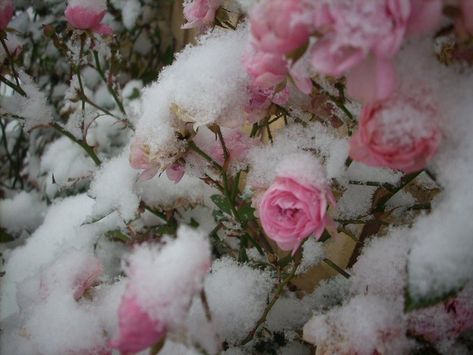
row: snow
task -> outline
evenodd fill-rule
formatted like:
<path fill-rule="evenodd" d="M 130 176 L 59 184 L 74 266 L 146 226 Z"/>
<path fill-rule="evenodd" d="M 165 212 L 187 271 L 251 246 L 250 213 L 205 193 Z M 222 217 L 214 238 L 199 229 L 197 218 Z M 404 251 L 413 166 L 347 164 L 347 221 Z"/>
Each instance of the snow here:
<path fill-rule="evenodd" d="M 104 216 L 116 210 L 125 221 L 130 221 L 136 217 L 137 210 L 139 206 L 139 199 L 135 190 L 135 183 L 138 177 L 138 172 L 129 165 L 128 158 L 128 151 L 126 150 L 118 157 L 114 158 L 103 165 L 96 175 L 94 180 L 91 185 L 90 190 L 90 195 L 94 197 L 95 201 L 92 216 Z"/>
<path fill-rule="evenodd" d="M 42 223 L 46 209 L 46 204 L 41 199 L 39 194 L 35 192 L 29 192 L 23 191 L 9 199 L 0 200 L 0 226 L 5 228 L 9 233 L 16 234 L 20 234 L 24 231 L 32 232 Z"/>
<path fill-rule="evenodd" d="M 276 168 L 283 157 L 288 157 L 292 154 L 302 151 L 309 151 L 314 153 L 321 161 L 326 171 L 326 175 L 328 179 L 343 176 L 345 169 L 344 163 L 348 155 L 348 145 L 346 139 L 336 137 L 334 132 L 319 123 L 312 123 L 304 127 L 298 124 L 292 124 L 278 132 L 272 145 L 265 145 L 256 147 L 251 150 L 248 158 L 250 163 L 251 169 L 248 175 L 248 184 L 253 187 L 260 187 L 269 186 L 276 176 L 277 172 Z"/>
<path fill-rule="evenodd" d="M 215 325 L 219 335 L 230 343 L 235 343 L 244 338 L 254 326 L 256 322 L 261 315 L 266 305 L 268 297 L 273 285 L 272 278 L 268 272 L 253 269 L 246 265 L 242 265 L 229 258 L 224 258 L 215 261 L 212 267 L 212 271 L 205 281 L 205 289 L 209 305 Z"/>
<path fill-rule="evenodd" d="M 151 318 L 159 320 L 171 328 L 176 327 L 185 321 L 192 297 L 202 286 L 202 281 L 210 266 L 210 250 L 208 240 L 203 233 L 186 226 L 181 226 L 177 232 L 177 238 L 173 240 L 167 240 L 162 249 L 155 245 L 149 245 L 145 244 L 135 249 L 128 259 L 129 264 L 126 268 L 126 272 L 130 279 L 128 288 L 133 292 L 142 308 L 148 311 Z"/>
<path fill-rule="evenodd" d="M 52 107 L 48 104 L 46 94 L 40 90 L 31 77 L 24 73 L 20 74 L 22 88 L 26 94 L 26 98 L 16 93 L 12 96 L 8 97 L 2 96 L 1 100 L 2 108 L 0 109 L 0 113 L 7 113 L 24 118 L 24 125 L 26 130 L 28 131 L 38 126 L 47 125 L 52 121 L 54 117 Z"/>
<path fill-rule="evenodd" d="M 188 45 L 182 52 L 177 55 L 173 65 L 163 69 L 157 82 L 143 91 L 143 114 L 137 127 L 137 136 L 144 138 L 153 151 L 179 152 L 181 149 L 174 135 L 174 127 L 182 126 L 185 121 L 192 123 L 196 126 L 217 122 L 227 125 L 234 126 L 241 124 L 242 120 L 241 109 L 245 103 L 246 97 L 246 74 L 241 64 L 240 59 L 246 40 L 247 28 L 234 31 L 217 31 L 199 38 L 197 46 Z"/>
<path fill-rule="evenodd" d="M 132 30 L 135 26 L 136 22 L 142 11 L 140 2 L 137 0 L 126 0 L 124 5 L 122 9 L 122 13 L 123 23 L 128 30 Z"/>

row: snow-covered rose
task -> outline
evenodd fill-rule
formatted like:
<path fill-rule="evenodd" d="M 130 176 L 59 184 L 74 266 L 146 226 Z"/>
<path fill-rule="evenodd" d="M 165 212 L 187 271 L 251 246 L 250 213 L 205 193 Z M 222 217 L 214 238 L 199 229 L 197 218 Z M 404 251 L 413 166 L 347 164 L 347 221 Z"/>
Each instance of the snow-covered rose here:
<path fill-rule="evenodd" d="M 186 29 L 206 26 L 213 22 L 215 17 L 216 11 L 220 5 L 221 0 L 186 0 L 184 3 L 184 8 L 183 10 L 184 16 L 188 22 L 181 27 Z"/>
<path fill-rule="evenodd" d="M 122 300 L 118 313 L 119 321 L 120 337 L 117 339 L 110 342 L 110 346 L 119 350 L 124 353 L 136 353 L 153 345 L 162 339 L 166 333 L 165 325 L 157 321 L 152 320 L 148 314 L 140 306 L 134 297 L 126 296 Z"/>
<path fill-rule="evenodd" d="M 387 101 L 369 105 L 364 108 L 361 114 L 358 130 L 352 137 L 350 143 L 350 155 L 352 159 L 362 162 L 370 166 L 385 167 L 396 169 L 409 173 L 423 169 L 435 154 L 441 139 L 441 134 L 435 119 L 438 115 L 437 109 L 429 104 L 424 104 L 411 98 L 397 96 Z"/>
<path fill-rule="evenodd" d="M 329 220 L 327 213 L 328 206 L 335 203 L 332 193 L 326 182 L 322 168 L 315 158 L 310 153 L 300 153 L 285 158 L 277 168 L 277 176 L 271 186 L 264 192 L 258 205 L 258 212 L 263 229 L 270 239 L 274 240 L 282 250 L 290 250 L 294 253 L 305 239 L 312 235 L 318 239 L 322 234 Z"/>
<path fill-rule="evenodd" d="M 0 29 L 1 31 L 5 30 L 13 15 L 14 11 L 14 5 L 12 0 L 0 0 Z"/>
<path fill-rule="evenodd" d="M 280 54 L 286 54 L 305 44 L 308 40 L 313 28 L 311 19 L 308 15 L 308 10 L 307 3 L 302 0 L 265 0 L 256 5 L 250 15 L 251 29 L 255 46 L 259 49 L 268 52 Z"/>
<path fill-rule="evenodd" d="M 125 353 L 141 351 L 161 340 L 167 332 L 182 325 L 186 317 L 193 297 L 202 287 L 204 277 L 209 270 L 211 262 L 210 250 L 208 241 L 203 233 L 188 227 L 181 226 L 178 230 L 176 239 L 168 240 L 166 244 L 160 248 L 155 245 L 143 244 L 136 248 L 129 258 L 129 265 L 126 271 L 129 279 L 127 288 L 123 296 L 118 310 L 120 334 L 118 338 L 110 342 L 111 346 Z"/>
<path fill-rule="evenodd" d="M 76 29 L 85 30 L 90 30 L 98 33 L 102 35 L 111 35 L 113 31 L 110 26 L 106 25 L 101 22 L 106 13 L 106 5 L 105 1 L 75 0 L 70 0 L 65 12 L 65 16 L 69 24 Z"/>

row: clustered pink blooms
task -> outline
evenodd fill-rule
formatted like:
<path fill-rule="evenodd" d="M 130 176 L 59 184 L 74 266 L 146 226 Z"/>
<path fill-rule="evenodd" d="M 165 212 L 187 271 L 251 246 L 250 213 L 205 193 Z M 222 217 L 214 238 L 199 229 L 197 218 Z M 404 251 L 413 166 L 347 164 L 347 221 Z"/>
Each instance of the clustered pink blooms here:
<path fill-rule="evenodd" d="M 370 1 L 362 0 L 344 1 L 337 0 L 329 2 L 321 2 L 315 11 L 316 19 L 316 28 L 322 35 L 311 49 L 312 65 L 317 72 L 328 75 L 336 76 L 347 75 L 347 91 L 350 96 L 365 102 L 370 102 L 388 98 L 396 88 L 395 75 L 392 60 L 399 50 L 407 33 L 416 34 L 430 31 L 436 27 L 441 17 L 442 4 L 441 0 L 390 0 Z"/>
<path fill-rule="evenodd" d="M 0 31 L 4 31 L 11 20 L 14 12 L 14 5 L 12 0 L 0 0 Z"/>
<path fill-rule="evenodd" d="M 183 12 L 186 19 L 187 23 L 182 26 L 183 29 L 197 28 L 201 28 L 213 23 L 217 10 L 221 4 L 221 0 L 185 0 Z"/>
<path fill-rule="evenodd" d="M 438 110 L 435 106 L 410 97 L 395 96 L 390 99 L 365 106 L 362 112 L 357 131 L 352 137 L 350 143 L 350 158 L 362 162 L 370 166 L 391 168 L 400 170 L 406 173 L 418 171 L 424 168 L 436 152 L 441 138 L 441 134 L 436 121 L 439 115 Z"/>
<path fill-rule="evenodd" d="M 90 30 L 101 35 L 111 35 L 113 32 L 110 26 L 103 24 L 102 21 L 106 13 L 106 5 L 104 1 L 96 1 L 96 2 L 77 0 L 70 0 L 65 11 L 65 16 L 69 24 L 76 29 L 85 30 Z"/>
<path fill-rule="evenodd" d="M 321 237 L 327 224 L 330 220 L 327 214 L 329 204 L 335 205 L 335 200 L 322 172 L 322 168 L 315 158 L 308 153 L 301 153 L 285 158 L 278 167 L 278 174 L 271 186 L 264 192 L 257 206 L 262 227 L 269 238 L 275 241 L 281 249 L 287 251 L 292 250 L 293 255 L 305 239 L 312 235 L 317 239 Z"/>
<path fill-rule="evenodd" d="M 293 63 L 286 58 L 291 52 L 307 42 L 313 29 L 310 16 L 307 16 L 307 2 L 300 0 L 266 0 L 257 4 L 250 15 L 252 43 L 242 59 L 250 77 L 250 83 L 249 87 L 250 101 L 246 111 L 250 114 L 250 122 L 252 113 L 265 110 L 272 103 L 283 104 L 287 102 L 288 94 L 285 84 L 286 77 L 291 70 Z M 307 86 L 306 76 L 299 74 L 294 78 L 298 88 L 303 88 L 302 92 L 311 93 L 311 82 Z"/>

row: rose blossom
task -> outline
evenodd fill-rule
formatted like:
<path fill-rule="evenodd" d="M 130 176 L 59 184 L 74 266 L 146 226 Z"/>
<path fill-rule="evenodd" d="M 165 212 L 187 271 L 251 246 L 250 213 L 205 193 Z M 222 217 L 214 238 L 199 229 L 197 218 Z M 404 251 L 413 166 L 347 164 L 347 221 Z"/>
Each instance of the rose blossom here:
<path fill-rule="evenodd" d="M 250 15 L 251 30 L 255 46 L 262 51 L 278 54 L 286 54 L 300 47 L 307 42 L 313 29 L 312 21 L 310 17 L 306 3 L 302 0 L 265 0 L 256 5 Z"/>
<path fill-rule="evenodd" d="M 377 1 L 357 0 L 349 1 L 335 0 L 323 3 L 314 12 L 314 23 L 322 36 L 310 49 L 312 57 L 312 65 L 315 70 L 323 74 L 335 76 L 347 75 L 347 84 L 350 96 L 366 103 L 388 98 L 394 92 L 396 85 L 396 78 L 392 60 L 399 50 L 406 35 L 424 33 L 435 29 L 441 18 L 441 0 L 381 0 Z"/>
<path fill-rule="evenodd" d="M 5 30 L 13 15 L 14 11 L 14 5 L 12 0 L 0 0 L 0 31 L 1 31 Z"/>
<path fill-rule="evenodd" d="M 288 157 L 280 163 L 277 169 L 278 173 L 272 185 L 264 192 L 258 205 L 258 212 L 263 229 L 269 238 L 275 241 L 282 250 L 291 250 L 294 255 L 302 242 L 311 235 L 318 239 L 322 234 L 329 220 L 327 213 L 328 206 L 336 202 L 324 178 L 321 167 L 314 157 L 308 153 L 302 153 Z"/>
<path fill-rule="evenodd" d="M 436 152 L 441 138 L 441 134 L 435 120 L 438 115 L 437 108 L 429 104 L 419 102 L 409 97 L 401 97 L 397 96 L 389 100 L 365 106 L 361 114 L 358 130 L 352 137 L 350 143 L 350 154 L 351 158 L 371 166 L 384 167 L 396 169 L 409 173 L 423 169 Z"/>
<path fill-rule="evenodd" d="M 158 321 L 153 321 L 145 311 L 140 306 L 134 297 L 126 296 L 122 299 L 118 312 L 119 320 L 120 337 L 117 339 L 110 342 L 110 346 L 119 350 L 124 353 L 133 353 L 138 352 L 151 346 L 156 343 L 164 337 L 166 333 L 166 329 L 164 325 Z"/>
<path fill-rule="evenodd" d="M 262 90 L 274 89 L 279 84 L 284 81 L 288 72 L 288 65 L 287 61 L 283 55 L 261 51 L 253 47 L 248 50 L 243 56 L 243 62 L 247 72 L 251 78 L 252 86 L 256 87 Z"/>
<path fill-rule="evenodd" d="M 101 23 L 102 20 L 106 13 L 106 5 L 105 1 L 77 0 L 71 0 L 68 5 L 65 11 L 65 15 L 67 20 L 72 27 L 82 30 L 91 30 L 102 35 L 112 35 L 112 29 L 107 25 Z"/>
<path fill-rule="evenodd" d="M 184 8 L 183 10 L 184 16 L 188 22 L 182 26 L 183 29 L 196 28 L 205 26 L 213 22 L 215 17 L 216 11 L 220 5 L 221 0 L 184 0 Z"/>
<path fill-rule="evenodd" d="M 194 296 L 202 289 L 204 276 L 208 273 L 211 261 L 210 246 L 205 233 L 185 226 L 179 226 L 176 239 L 168 239 L 166 244 L 161 247 L 149 244 L 143 244 L 135 248 L 129 258 L 126 273 L 129 280 L 118 311 L 120 334 L 118 338 L 110 342 L 110 346 L 118 349 L 122 352 L 139 352 L 161 340 L 167 332 L 181 327 L 186 318 Z"/>

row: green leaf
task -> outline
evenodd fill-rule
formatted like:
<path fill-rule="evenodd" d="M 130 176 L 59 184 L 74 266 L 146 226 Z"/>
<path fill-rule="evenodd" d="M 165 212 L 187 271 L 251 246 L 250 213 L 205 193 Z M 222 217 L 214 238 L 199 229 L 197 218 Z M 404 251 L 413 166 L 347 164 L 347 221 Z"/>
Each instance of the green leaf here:
<path fill-rule="evenodd" d="M 245 235 L 240 238 L 240 246 L 238 260 L 240 262 L 246 262 L 249 260 L 246 251 L 247 246 L 248 248 L 248 240 L 246 236 L 247 235 Z"/>
<path fill-rule="evenodd" d="M 198 228 L 200 224 L 193 218 L 191 218 L 189 225 L 193 228 Z"/>
<path fill-rule="evenodd" d="M 213 211 L 212 214 L 214 218 L 214 219 L 217 223 L 225 219 L 225 216 L 221 210 L 217 210 L 217 209 Z"/>
<path fill-rule="evenodd" d="M 10 242 L 14 240 L 14 238 L 10 235 L 2 228 L 0 228 L 0 243 L 6 243 Z"/>
<path fill-rule="evenodd" d="M 245 224 L 254 219 L 255 219 L 255 214 L 254 216 L 255 209 L 248 203 L 246 203 L 242 205 L 237 212 L 241 221 L 241 222 Z"/>
<path fill-rule="evenodd" d="M 227 198 L 225 196 L 219 195 L 212 195 L 210 198 L 219 209 L 224 212 L 230 215 L 231 215 L 231 205 Z"/>
<path fill-rule="evenodd" d="M 125 243 L 127 243 L 130 239 L 128 236 L 119 230 L 111 230 L 113 231 L 109 231 L 105 234 L 108 238 L 112 239 Z"/>
<path fill-rule="evenodd" d="M 158 233 L 162 235 L 166 234 L 167 235 L 173 235 L 176 233 L 177 227 L 174 225 L 165 224 L 165 225 L 158 226 L 156 230 L 157 232 Z"/>
<path fill-rule="evenodd" d="M 420 309 L 429 307 L 435 305 L 444 301 L 456 295 L 462 288 L 456 289 L 438 296 L 429 297 L 421 298 L 414 298 L 411 294 L 408 285 L 405 289 L 405 299 L 404 308 L 405 312 L 409 312 Z"/>

